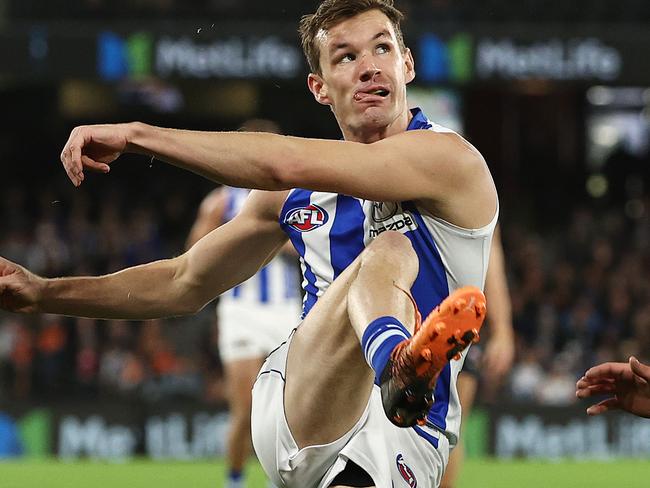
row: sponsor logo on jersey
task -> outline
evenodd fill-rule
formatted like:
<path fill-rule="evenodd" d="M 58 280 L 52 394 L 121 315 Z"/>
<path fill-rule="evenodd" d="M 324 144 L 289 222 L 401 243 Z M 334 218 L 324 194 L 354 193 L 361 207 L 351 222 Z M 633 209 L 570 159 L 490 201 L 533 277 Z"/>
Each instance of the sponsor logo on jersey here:
<path fill-rule="evenodd" d="M 398 470 L 403 479 L 406 481 L 410 488 L 417 488 L 417 481 L 415 476 L 413 472 L 409 466 L 405 462 L 401 453 L 396 456 L 396 462 Z"/>
<path fill-rule="evenodd" d="M 325 210 L 319 206 L 314 204 L 311 204 L 306 207 L 296 208 L 288 211 L 285 217 L 284 222 L 291 227 L 299 232 L 307 232 L 315 229 L 327 223 L 329 216 Z"/>
<path fill-rule="evenodd" d="M 370 215 L 370 220 L 369 237 L 374 238 L 383 232 L 388 231 L 397 231 L 403 233 L 417 229 L 418 225 L 414 218 L 406 211 L 404 211 L 399 203 L 391 202 L 373 202 Z"/>
<path fill-rule="evenodd" d="M 393 217 L 397 212 L 398 208 L 398 204 L 394 202 L 373 202 L 372 207 L 372 220 L 375 222 L 382 222 L 387 220 Z"/>

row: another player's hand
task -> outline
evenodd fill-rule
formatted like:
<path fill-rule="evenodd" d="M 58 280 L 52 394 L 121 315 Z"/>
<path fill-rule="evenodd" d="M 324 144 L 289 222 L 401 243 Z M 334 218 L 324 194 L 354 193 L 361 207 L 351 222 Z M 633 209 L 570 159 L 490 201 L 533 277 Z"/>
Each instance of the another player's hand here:
<path fill-rule="evenodd" d="M 589 369 L 576 385 L 576 397 L 581 398 L 587 398 L 600 395 L 614 395 L 590 407 L 586 410 L 589 415 L 597 415 L 615 409 L 622 409 L 639 416 L 650 418 L 650 366 L 643 365 L 636 358 L 631 357 L 628 363 L 604 363 Z"/>
<path fill-rule="evenodd" d="M 38 311 L 37 306 L 40 300 L 44 283 L 43 279 L 26 270 L 26 269 L 12 262 L 0 257 L 0 308 L 12 312 L 18 312 L 29 313 Z"/>
<path fill-rule="evenodd" d="M 73 129 L 62 151 L 60 159 L 69 178 L 75 186 L 79 186 L 84 179 L 84 169 L 106 173 L 110 170 L 109 164 L 118 158 L 125 150 L 127 146 L 127 124 L 117 124 L 113 125 L 102 125 L 80 126 Z"/>
<path fill-rule="evenodd" d="M 495 334 L 490 337 L 485 347 L 482 360 L 484 377 L 487 382 L 493 386 L 497 386 L 510 370 L 514 361 L 515 353 L 515 349 L 514 338 L 512 334 Z"/>

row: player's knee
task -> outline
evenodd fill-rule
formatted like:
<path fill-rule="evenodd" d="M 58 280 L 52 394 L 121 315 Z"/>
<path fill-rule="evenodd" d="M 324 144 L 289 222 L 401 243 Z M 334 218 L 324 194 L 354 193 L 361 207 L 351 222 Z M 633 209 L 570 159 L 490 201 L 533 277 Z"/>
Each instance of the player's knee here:
<path fill-rule="evenodd" d="M 375 261 L 393 264 L 398 261 L 401 269 L 407 270 L 410 267 L 414 269 L 417 275 L 418 259 L 410 240 L 401 233 L 393 231 L 387 231 L 380 234 L 366 249 L 366 254 L 363 258 L 363 262 Z"/>
<path fill-rule="evenodd" d="M 411 242 L 407 237 L 399 232 L 393 231 L 385 231 L 378 236 L 371 242 L 367 248 L 375 251 L 376 252 L 386 252 L 392 255 L 404 253 L 412 253 L 415 255 Z"/>

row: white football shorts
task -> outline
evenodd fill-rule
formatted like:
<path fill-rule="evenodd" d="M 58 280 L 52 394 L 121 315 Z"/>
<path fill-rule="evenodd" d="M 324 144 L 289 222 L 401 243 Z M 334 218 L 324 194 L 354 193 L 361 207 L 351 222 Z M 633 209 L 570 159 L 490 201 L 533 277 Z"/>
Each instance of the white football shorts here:
<path fill-rule="evenodd" d="M 278 487 L 297 488 L 326 488 L 344 468 L 348 460 L 353 461 L 369 474 L 375 482 L 377 488 L 426 488 L 439 486 L 449 455 L 449 442 L 443 434 L 431 427 L 398 428 L 387 419 L 382 406 L 379 386 L 373 388 L 366 410 L 356 425 L 339 439 L 328 444 L 310 446 L 299 449 L 290 431 L 284 412 L 284 390 L 287 354 L 292 335 L 286 342 L 270 354 L 263 365 L 253 388 L 252 419 L 252 437 L 255 450 L 259 460 L 271 481 Z"/>

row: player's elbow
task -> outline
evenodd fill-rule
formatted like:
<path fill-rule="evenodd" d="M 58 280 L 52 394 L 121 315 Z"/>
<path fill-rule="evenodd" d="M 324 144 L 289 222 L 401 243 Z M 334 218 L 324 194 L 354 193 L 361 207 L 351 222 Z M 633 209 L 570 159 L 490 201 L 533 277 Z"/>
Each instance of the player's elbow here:
<path fill-rule="evenodd" d="M 180 256 L 174 260 L 175 264 L 171 280 L 174 291 L 172 300 L 175 302 L 169 305 L 173 310 L 173 315 L 181 316 L 184 315 L 192 315 L 198 313 L 210 300 L 205 298 L 205 294 L 201 285 L 201 281 L 198 277 L 194 276 L 184 256 Z"/>
<path fill-rule="evenodd" d="M 305 155 L 301 141 L 297 141 L 293 138 L 284 136 L 278 136 L 283 138 L 283 144 L 279 145 L 277 153 L 269 163 L 266 173 L 272 190 L 285 190 L 303 186 L 310 167 L 308 159 Z"/>

